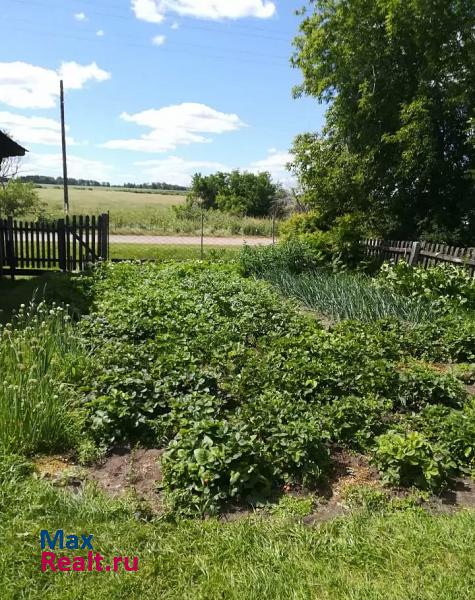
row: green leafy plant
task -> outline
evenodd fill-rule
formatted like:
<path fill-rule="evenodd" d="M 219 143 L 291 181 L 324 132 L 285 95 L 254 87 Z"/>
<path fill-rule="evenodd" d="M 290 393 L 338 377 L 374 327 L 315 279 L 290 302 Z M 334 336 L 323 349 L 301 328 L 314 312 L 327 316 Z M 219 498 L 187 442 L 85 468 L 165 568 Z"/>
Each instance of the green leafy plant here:
<path fill-rule="evenodd" d="M 395 404 L 401 408 L 417 410 L 428 404 L 441 404 L 454 407 L 461 407 L 467 399 L 467 393 L 463 384 L 452 374 L 444 374 L 429 366 L 419 362 L 413 361 L 400 366 L 398 387 L 395 394 Z"/>
<path fill-rule="evenodd" d="M 446 306 L 458 306 L 473 309 L 475 308 L 475 280 L 465 269 L 452 265 L 438 265 L 425 269 L 421 267 L 411 267 L 403 260 L 395 264 L 387 263 L 383 264 L 377 278 L 380 285 L 387 287 L 407 297 L 413 297 L 417 298 L 424 297 L 436 303 L 441 309 Z"/>
<path fill-rule="evenodd" d="M 206 420 L 195 422 L 182 429 L 171 443 L 162 459 L 163 473 L 163 487 L 168 493 L 170 508 L 177 511 L 199 512 L 203 514 L 213 514 L 233 500 L 237 502 L 251 496 L 268 495 L 272 486 L 270 466 L 265 464 L 259 455 L 256 438 L 246 425 L 232 424 L 225 421 Z"/>
<path fill-rule="evenodd" d="M 411 431 L 405 434 L 390 431 L 377 438 L 373 460 L 381 474 L 384 482 L 391 485 L 416 486 L 423 489 L 439 490 L 446 485 L 450 478 L 455 473 L 456 465 L 446 447 L 441 444 L 431 443 L 419 432 Z"/>

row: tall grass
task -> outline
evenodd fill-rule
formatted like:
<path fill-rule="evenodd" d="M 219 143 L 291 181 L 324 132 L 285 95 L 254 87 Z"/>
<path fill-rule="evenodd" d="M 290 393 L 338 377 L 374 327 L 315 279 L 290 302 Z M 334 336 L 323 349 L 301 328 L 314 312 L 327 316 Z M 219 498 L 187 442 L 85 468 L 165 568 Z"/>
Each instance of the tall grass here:
<path fill-rule="evenodd" d="M 66 310 L 58 307 L 49 308 L 44 303 L 22 307 L 14 321 L 0 328 L 0 450 L 30 453 L 40 451 L 55 450 L 67 444 L 74 431 L 74 419 L 72 409 L 73 390 L 67 383 L 67 373 L 73 360 L 81 354 L 80 346 Z"/>
<path fill-rule="evenodd" d="M 173 210 L 185 204 L 185 195 L 173 194 L 151 193 L 102 188 L 70 188 L 70 195 L 71 214 L 96 214 L 109 211 L 111 233 L 118 234 L 153 235 L 199 235 L 201 231 L 201 214 L 199 210 L 185 210 L 184 212 Z M 236 216 L 216 210 L 205 211 L 204 235 L 229 236 L 233 235 L 262 236 L 270 237 L 272 233 L 272 219 Z M 41 199 L 45 204 L 46 213 L 52 218 L 60 218 L 64 215 L 62 190 L 49 187 L 39 190 Z M 28 215 L 27 219 L 34 220 L 34 215 Z"/>
<path fill-rule="evenodd" d="M 433 315 L 430 303 L 426 300 L 406 297 L 388 288 L 376 285 L 373 279 L 368 276 L 357 273 L 334 273 L 322 270 L 310 273 L 294 274 L 284 269 L 275 269 L 264 272 L 263 277 L 271 282 L 285 295 L 295 298 L 302 303 L 305 307 L 323 314 L 334 320 L 355 319 L 370 321 L 390 317 L 395 317 L 411 323 L 417 323 L 430 319 Z"/>

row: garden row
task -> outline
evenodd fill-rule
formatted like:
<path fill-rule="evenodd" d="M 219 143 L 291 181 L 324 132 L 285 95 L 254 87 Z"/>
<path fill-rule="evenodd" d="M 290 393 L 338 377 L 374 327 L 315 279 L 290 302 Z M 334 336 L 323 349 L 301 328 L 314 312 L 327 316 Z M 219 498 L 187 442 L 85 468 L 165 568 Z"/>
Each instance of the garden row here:
<path fill-rule="evenodd" d="M 475 326 L 471 283 L 453 273 L 451 288 L 441 292 L 436 285 L 440 271 L 428 271 L 421 300 L 419 271 L 388 270 L 375 280 L 360 280 L 360 286 L 389 293 L 377 320 L 352 318 L 324 329 L 314 315 L 304 316 L 296 302 L 285 299 L 266 282 L 242 276 L 275 250 L 258 250 L 258 257 L 245 252 L 240 265 L 198 263 L 153 265 L 123 264 L 106 266 L 73 281 L 90 306 L 88 314 L 73 322 L 62 308 L 26 307 L 15 323 L 3 328 L 0 365 L 4 383 L 0 405 L 0 441 L 7 450 L 28 453 L 75 448 L 80 460 L 92 460 L 109 447 L 126 443 L 162 447 L 163 489 L 169 510 L 184 513 L 213 514 L 232 504 L 256 503 L 282 489 L 316 488 L 330 474 L 333 449 L 341 446 L 368 454 L 387 483 L 437 490 L 447 485 L 452 477 L 473 471 L 475 452 L 475 403 L 466 386 L 475 379 Z M 408 299 L 416 292 L 422 307 L 413 320 L 393 310 L 394 300 Z M 299 277 L 294 271 L 285 269 L 287 276 Z"/>

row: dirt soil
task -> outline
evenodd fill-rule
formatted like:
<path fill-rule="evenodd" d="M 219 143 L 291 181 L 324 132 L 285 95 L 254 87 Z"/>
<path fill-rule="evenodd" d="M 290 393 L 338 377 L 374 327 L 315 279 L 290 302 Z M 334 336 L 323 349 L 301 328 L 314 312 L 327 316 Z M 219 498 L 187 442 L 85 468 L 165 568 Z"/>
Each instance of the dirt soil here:
<path fill-rule="evenodd" d="M 87 469 L 75 466 L 67 457 L 60 456 L 40 457 L 34 462 L 39 476 L 50 479 L 56 484 L 67 488 L 76 493 L 81 493 L 85 481 L 93 481 L 107 494 L 114 498 L 132 494 L 139 500 L 143 500 L 153 515 L 163 512 L 163 499 L 156 486 L 163 480 L 159 460 L 164 451 L 157 449 L 142 449 L 116 448 L 98 464 Z M 340 449 L 332 452 L 333 472 L 327 485 L 316 492 L 319 497 L 318 503 L 313 513 L 304 518 L 304 523 L 309 525 L 325 522 L 351 512 L 342 499 L 349 487 L 363 485 L 383 489 L 378 473 L 365 456 Z M 452 489 L 432 498 L 423 505 L 434 514 L 452 513 L 462 508 L 475 509 L 475 482 L 467 478 L 459 478 L 455 482 Z M 241 506 L 222 515 L 222 521 L 232 521 L 248 516 L 253 511 Z M 392 496 L 404 497 L 410 492 L 402 489 L 388 490 Z M 294 495 L 301 495 L 300 490 L 287 490 Z"/>
<path fill-rule="evenodd" d="M 163 450 L 153 449 L 139 449 L 117 448 L 98 465 L 89 469 L 87 478 L 97 483 L 100 488 L 113 497 L 121 496 L 133 492 L 139 500 L 145 500 L 153 512 L 160 512 L 163 506 L 157 486 L 162 480 L 159 458 L 163 454 Z"/>

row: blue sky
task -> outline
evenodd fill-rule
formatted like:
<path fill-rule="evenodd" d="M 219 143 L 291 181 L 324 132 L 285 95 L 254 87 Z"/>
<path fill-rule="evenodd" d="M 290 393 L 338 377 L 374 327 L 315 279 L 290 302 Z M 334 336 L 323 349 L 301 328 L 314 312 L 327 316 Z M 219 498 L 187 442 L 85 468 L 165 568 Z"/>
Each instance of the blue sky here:
<path fill-rule="evenodd" d="M 187 184 L 195 171 L 207 173 L 222 169 L 269 170 L 275 178 L 285 182 L 289 177 L 284 168 L 293 138 L 297 133 L 322 127 L 324 108 L 311 99 L 292 99 L 291 89 L 300 79 L 300 73 L 290 67 L 291 41 L 300 23 L 294 12 L 302 3 L 285 0 L 1 0 L 2 53 L 0 59 L 0 126 L 31 151 L 22 168 L 23 172 L 60 175 L 59 78 L 65 79 L 69 168 L 70 176 L 107 180 L 114 183 L 152 181 Z"/>

